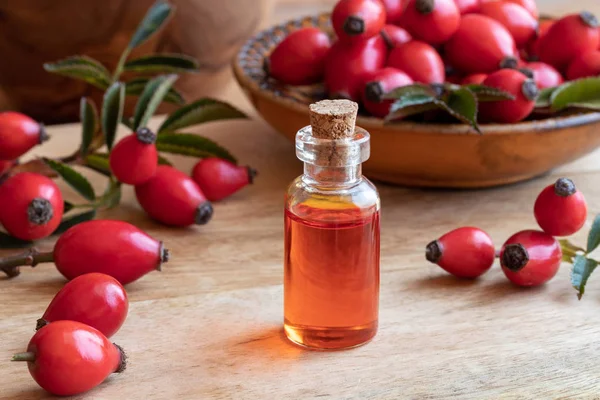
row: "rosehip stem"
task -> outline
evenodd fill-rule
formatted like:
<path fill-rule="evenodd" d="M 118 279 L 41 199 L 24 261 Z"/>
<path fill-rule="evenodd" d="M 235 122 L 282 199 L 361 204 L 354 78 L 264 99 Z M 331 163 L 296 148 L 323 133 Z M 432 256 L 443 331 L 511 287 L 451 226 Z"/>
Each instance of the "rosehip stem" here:
<path fill-rule="evenodd" d="M 41 252 L 34 248 L 32 248 L 23 253 L 3 258 L 0 258 L 0 269 L 10 278 L 16 277 L 20 274 L 19 267 L 22 266 L 29 266 L 34 267 L 40 263 L 53 262 L 53 252 Z"/>
<path fill-rule="evenodd" d="M 11 360 L 11 361 L 28 362 L 34 362 L 36 358 L 34 353 L 30 352 L 24 352 L 22 353 L 18 353 L 14 355 L 13 356 Z"/>

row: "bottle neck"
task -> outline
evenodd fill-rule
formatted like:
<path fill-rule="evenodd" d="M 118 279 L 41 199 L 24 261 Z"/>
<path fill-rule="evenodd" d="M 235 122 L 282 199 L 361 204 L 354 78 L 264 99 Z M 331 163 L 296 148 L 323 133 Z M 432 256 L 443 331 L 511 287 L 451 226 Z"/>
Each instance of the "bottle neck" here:
<path fill-rule="evenodd" d="M 360 182 L 362 178 L 362 165 L 360 164 L 341 167 L 331 167 L 319 166 L 309 163 L 304 163 L 304 172 L 303 179 L 307 184 L 332 187 L 336 187 L 351 186 Z"/>

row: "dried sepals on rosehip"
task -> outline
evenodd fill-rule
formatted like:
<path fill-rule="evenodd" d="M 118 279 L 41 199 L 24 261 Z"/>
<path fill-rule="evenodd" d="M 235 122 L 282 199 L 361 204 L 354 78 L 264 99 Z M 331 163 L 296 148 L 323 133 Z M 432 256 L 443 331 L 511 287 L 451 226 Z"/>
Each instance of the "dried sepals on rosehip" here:
<path fill-rule="evenodd" d="M 534 210 L 534 214 L 537 221 L 542 230 L 548 234 L 554 236 L 568 236 L 574 234 L 580 230 L 585 223 L 587 216 L 587 204 L 583 195 L 575 186 L 572 180 L 565 178 L 560 178 L 555 183 L 544 188 L 535 201 Z"/>

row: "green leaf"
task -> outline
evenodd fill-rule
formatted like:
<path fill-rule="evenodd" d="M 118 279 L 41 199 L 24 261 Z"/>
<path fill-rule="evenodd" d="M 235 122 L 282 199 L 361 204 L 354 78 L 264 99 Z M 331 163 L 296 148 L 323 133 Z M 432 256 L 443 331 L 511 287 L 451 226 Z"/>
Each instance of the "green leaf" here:
<path fill-rule="evenodd" d="M 573 104 L 583 104 L 600 100 L 600 77 L 593 77 L 591 78 L 585 78 L 565 83 L 554 90 L 550 97 L 551 106 L 554 111 L 559 110 L 567 107 Z"/>
<path fill-rule="evenodd" d="M 111 176 L 111 171 L 108 154 L 95 153 L 87 155 L 84 161 L 84 166 L 85 166 L 95 171 L 107 176 Z"/>
<path fill-rule="evenodd" d="M 578 252 L 585 253 L 585 250 L 580 247 L 573 244 L 567 239 L 560 239 L 559 242 L 561 247 L 562 253 L 562 260 L 566 262 L 573 263 L 576 256 Z"/>
<path fill-rule="evenodd" d="M 67 213 L 74 208 L 74 205 L 71 203 L 67 201 L 64 201 L 63 212 L 65 214 Z"/>
<path fill-rule="evenodd" d="M 67 184 L 89 201 L 94 201 L 96 197 L 93 187 L 85 177 L 67 165 L 50 159 L 44 158 L 45 163 L 59 174 Z"/>
<path fill-rule="evenodd" d="M 435 89 L 431 86 L 420 83 L 415 83 L 417 84 L 408 85 L 397 88 L 383 95 L 383 99 L 399 99 L 407 95 L 423 95 L 428 96 L 437 97 L 437 93 Z"/>
<path fill-rule="evenodd" d="M 463 87 L 461 88 L 450 92 L 443 101 L 440 101 L 442 107 L 449 113 L 456 118 L 472 126 L 477 132 L 481 133 L 481 132 L 477 123 L 477 113 L 478 105 L 477 100 L 473 92 L 467 87 Z"/>
<path fill-rule="evenodd" d="M 52 63 L 45 63 L 43 66 L 46 71 L 60 75 L 69 77 L 84 81 L 93 85 L 101 89 L 106 89 L 110 85 L 111 79 L 110 75 L 107 69 L 95 59 L 85 56 L 74 56 Z"/>
<path fill-rule="evenodd" d="M 194 134 L 176 133 L 165 133 L 157 136 L 156 146 L 158 150 L 163 152 L 198 157 L 204 158 L 207 157 L 217 157 L 228 160 L 234 163 L 238 162 L 227 150 L 211 140 Z"/>
<path fill-rule="evenodd" d="M 570 104 L 570 107 L 583 109 L 596 111 L 600 111 L 600 98 L 598 99 L 590 100 L 585 102 L 581 102 L 575 103 Z"/>
<path fill-rule="evenodd" d="M 115 138 L 118 127 L 123 115 L 125 95 L 124 84 L 120 82 L 116 82 L 108 88 L 104 95 L 101 120 L 102 120 L 102 126 L 106 144 L 109 149 L 111 149 Z"/>
<path fill-rule="evenodd" d="M 204 98 L 182 107 L 171 114 L 162 124 L 159 129 L 159 133 L 168 132 L 172 132 L 182 128 L 191 126 L 207 122 L 228 119 L 244 119 L 248 117 L 236 108 L 222 101 L 212 99 Z"/>
<path fill-rule="evenodd" d="M 590 253 L 596 249 L 600 244 L 600 214 L 595 216 L 595 218 L 588 234 L 586 253 Z"/>
<path fill-rule="evenodd" d="M 126 83 L 126 95 L 130 95 L 137 96 L 141 95 L 150 79 L 146 78 L 136 78 Z M 180 105 L 185 103 L 185 99 L 183 97 L 175 88 L 171 87 L 164 98 L 164 101 L 167 102 Z"/>
<path fill-rule="evenodd" d="M 515 96 L 510 93 L 500 90 L 500 89 L 483 85 L 472 84 L 463 86 L 467 88 L 473 92 L 478 102 L 498 101 L 507 100 L 514 100 Z"/>
<path fill-rule="evenodd" d="M 538 108 L 545 108 L 550 106 L 551 104 L 550 99 L 553 93 L 556 89 L 556 87 L 552 87 L 550 88 L 546 88 L 541 90 L 537 98 L 536 97 L 536 102 L 535 107 Z"/>
<path fill-rule="evenodd" d="M 589 259 L 582 255 L 576 255 L 571 275 L 571 281 L 572 285 L 578 292 L 578 299 L 581 299 L 585 291 L 585 287 L 590 276 L 596 268 L 598 264 L 595 260 Z"/>
<path fill-rule="evenodd" d="M 33 243 L 34 242 L 22 240 L 9 235 L 3 232 L 0 232 L 0 248 L 5 248 L 12 249 L 32 247 Z"/>
<path fill-rule="evenodd" d="M 133 49 L 143 43 L 157 31 L 158 31 L 163 24 L 167 19 L 173 10 L 173 7 L 168 2 L 159 0 L 150 8 L 144 18 L 138 26 L 136 31 L 132 37 L 128 46 L 129 49 Z"/>
<path fill-rule="evenodd" d="M 195 59 L 186 55 L 180 54 L 155 54 L 142 57 L 128 61 L 124 66 L 124 71 L 157 73 L 180 72 L 193 72 L 198 71 L 199 65 Z"/>
<path fill-rule="evenodd" d="M 156 110 L 175 81 L 179 76 L 172 74 L 168 75 L 159 76 L 149 81 L 139 98 L 135 108 L 133 125 L 135 130 L 146 125 Z"/>
<path fill-rule="evenodd" d="M 121 199 L 121 183 L 113 179 L 112 178 L 110 184 L 107 188 L 105 192 L 100 200 L 99 205 L 108 208 L 108 209 L 113 208 L 119 204 Z"/>
<path fill-rule="evenodd" d="M 72 227 L 80 223 L 94 219 L 96 215 L 96 209 L 91 209 L 93 210 L 88 211 L 63 219 L 60 224 L 57 228 L 52 234 L 55 235 L 63 233 Z"/>
<path fill-rule="evenodd" d="M 95 134 L 98 128 L 98 116 L 96 107 L 92 100 L 82 96 L 80 103 L 80 118 L 82 126 L 82 132 L 81 153 L 84 157 L 87 154 L 89 147 L 93 140 Z"/>
<path fill-rule="evenodd" d="M 414 94 L 408 94 L 404 95 L 395 101 L 391 106 L 388 114 L 385 119 L 387 122 L 407 117 L 408 116 L 437 109 L 439 107 L 435 104 L 436 98 L 428 94 L 416 93 Z"/>

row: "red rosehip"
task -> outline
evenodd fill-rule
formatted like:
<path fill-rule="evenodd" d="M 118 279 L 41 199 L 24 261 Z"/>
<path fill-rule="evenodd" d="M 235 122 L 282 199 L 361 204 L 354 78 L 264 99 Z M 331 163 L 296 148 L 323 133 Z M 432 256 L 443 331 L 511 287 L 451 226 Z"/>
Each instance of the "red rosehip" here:
<path fill-rule="evenodd" d="M 237 192 L 249 184 L 252 184 L 257 172 L 256 170 L 247 166 L 240 166 L 223 159 L 213 157 L 200 160 L 194 167 L 192 171 L 192 178 L 209 201 L 219 201 Z"/>
<path fill-rule="evenodd" d="M 416 82 L 424 83 L 428 84 L 433 83 L 443 83 L 445 80 L 445 67 L 442 59 L 434 48 L 427 43 L 414 40 L 391 50 L 388 60 L 387 65 L 405 72 Z"/>
<path fill-rule="evenodd" d="M 370 75 L 366 81 L 362 99 L 366 110 L 374 116 L 381 118 L 385 117 L 389 114 L 390 108 L 394 100 L 384 100 L 382 96 L 396 88 L 412 84 L 413 80 L 404 72 L 395 68 L 390 67 L 386 67 Z"/>
<path fill-rule="evenodd" d="M 15 160 L 35 146 L 40 144 L 49 139 L 44 129 L 44 125 L 35 121 L 26 115 L 16 112 L 7 111 L 0 113 L 0 160 Z"/>
<path fill-rule="evenodd" d="M 528 44 L 526 48 L 527 59 L 531 61 L 535 61 L 539 60 L 539 51 L 540 43 L 542 39 L 546 34 L 555 21 L 553 20 L 543 20 L 539 22 L 538 29 L 538 33 L 537 37 Z"/>
<path fill-rule="evenodd" d="M 411 34 L 415 38 L 426 42 L 435 45 L 441 44 L 445 42 L 458 30 L 461 18 L 459 10 L 453 0 L 410 0 L 402 17 L 402 24 Z"/>
<path fill-rule="evenodd" d="M 386 12 L 386 24 L 395 24 L 399 22 L 402 15 L 407 5 L 407 0 L 380 0 L 383 4 L 385 8 Z"/>
<path fill-rule="evenodd" d="M 481 73 L 491 73 L 501 68 L 516 67 L 518 62 L 515 42 L 508 30 L 500 23 L 484 15 L 469 14 L 462 17 L 458 31 L 448 42 L 445 46 L 445 55 L 449 63 L 460 71 L 466 74 Z"/>
<path fill-rule="evenodd" d="M 465 77 L 461 82 L 462 85 L 475 84 L 479 85 L 482 84 L 487 77 L 489 75 L 480 73 L 478 74 L 472 74 Z"/>
<path fill-rule="evenodd" d="M 504 244 L 500 253 L 500 260 L 502 269 L 504 273 L 509 280 L 517 285 L 526 287 L 542 285 L 554 277 L 559 269 L 562 257 L 561 247 L 556 239 L 544 232 L 533 230 L 525 230 L 512 235 Z"/>
<path fill-rule="evenodd" d="M 526 75 L 534 80 L 539 89 L 543 89 L 558 86 L 564 82 L 562 75 L 553 67 L 551 65 L 540 62 L 532 62 L 525 64 L 524 68 L 519 69 Z"/>
<path fill-rule="evenodd" d="M 383 27 L 386 21 L 386 11 L 382 2 L 378 0 L 339 0 L 334 8 L 331 17 L 332 25 L 338 37 L 341 41 L 352 42 L 356 42 L 373 37 L 379 33 Z"/>
<path fill-rule="evenodd" d="M 166 225 L 177 226 L 187 226 L 195 224 L 202 225 L 208 223 L 212 217 L 213 209 L 211 204 L 194 181 L 187 175 L 171 166 L 159 165 L 156 172 L 155 176 L 145 183 L 135 187 L 136 198 L 142 207 L 151 218 Z"/>
<path fill-rule="evenodd" d="M 59 272 L 68 279 L 71 280 L 81 275 L 97 272 L 111 276 L 124 285 L 134 281 L 152 271 L 161 269 L 161 264 L 169 260 L 169 252 L 164 247 L 162 242 L 158 241 L 131 224 L 122 221 L 110 220 L 93 220 L 74 225 L 60 236 L 53 249 L 52 258 Z"/>
<path fill-rule="evenodd" d="M 125 370 L 126 364 L 126 356 L 120 347 L 112 343 L 99 331 L 82 323 L 73 321 L 59 321 L 48 325 L 37 331 L 28 344 L 27 353 L 18 353 L 13 356 L 13 361 L 27 361 L 30 374 L 42 388 L 52 394 L 60 396 L 69 396 L 83 393 L 97 386 L 113 373 L 119 373 Z"/>
<path fill-rule="evenodd" d="M 451 231 L 445 234 L 438 239 L 431 242 L 426 246 L 426 259 L 431 262 L 438 265 L 451 274 L 461 278 L 476 278 L 480 276 L 490 269 L 495 259 L 495 249 L 491 239 L 487 233 L 475 227 L 463 227 Z"/>
<path fill-rule="evenodd" d="M 158 152 L 155 144 L 157 135 L 146 127 L 139 129 L 134 133 L 124 138 L 116 144 L 110 153 L 110 168 L 115 177 L 122 183 L 133 185 L 137 185 L 146 182 L 155 174 L 158 163 Z"/>
<path fill-rule="evenodd" d="M 535 19 L 539 19 L 539 15 L 537 7 L 536 2 L 535 0 L 505 0 L 503 1 L 510 2 L 511 2 L 519 5 L 528 11 Z M 496 0 L 491 0 L 494 1 Z"/>
<path fill-rule="evenodd" d="M 554 236 L 569 236 L 579 231 L 585 223 L 587 216 L 587 206 L 586 201 L 582 193 L 576 189 L 575 185 L 570 179 L 564 178 L 560 178 L 552 185 L 547 186 L 537 197 L 534 207 L 534 214 L 537 221 L 542 230 L 548 234 Z"/>
<path fill-rule="evenodd" d="M 388 50 L 384 39 L 379 35 L 367 40 L 350 45 L 341 41 L 335 43 L 328 54 L 326 62 L 325 75 L 325 85 L 331 97 L 336 98 L 345 98 L 357 101 L 360 97 L 360 93 L 365 76 L 382 68 L 385 64 Z"/>
<path fill-rule="evenodd" d="M 268 75 L 286 84 L 293 85 L 303 85 L 312 84 L 320 81 L 323 77 L 326 57 L 331 45 L 329 37 L 322 31 L 313 27 L 305 27 L 297 30 L 288 35 L 273 51 L 265 61 L 265 69 Z"/>
<path fill-rule="evenodd" d="M 538 27 L 537 19 L 532 16 L 526 9 L 517 4 L 511 2 L 495 1 L 481 3 L 480 10 L 481 14 L 485 15 L 497 21 L 507 28 L 519 48 L 523 46 L 535 37 Z"/>
<path fill-rule="evenodd" d="M 500 89 L 513 95 L 516 99 L 490 102 L 484 102 L 480 104 L 480 112 L 482 117 L 489 121 L 504 123 L 515 123 L 524 119 L 532 112 L 535 106 L 535 100 L 539 91 L 534 81 L 518 70 L 508 69 L 503 69 L 489 75 L 484 81 L 483 85 Z"/>
<path fill-rule="evenodd" d="M 566 76 L 568 80 L 573 80 L 588 77 L 600 75 L 600 51 L 594 50 L 582 54 L 573 59 L 573 60 L 569 65 L 567 69 Z"/>
<path fill-rule="evenodd" d="M 582 54 L 591 51 L 596 50 L 600 44 L 600 33 L 598 20 L 592 13 L 583 11 L 579 14 L 573 14 L 566 16 L 555 22 L 541 40 L 539 46 L 539 52 L 540 60 L 553 66 L 563 72 L 567 67 L 569 63 Z"/>
<path fill-rule="evenodd" d="M 455 0 L 455 2 L 461 14 L 461 15 L 473 13 L 478 13 L 480 8 L 480 0 Z"/>
<path fill-rule="evenodd" d="M 38 320 L 36 330 L 40 329 L 47 324 L 62 320 L 77 321 L 93 327 L 109 338 L 117 332 L 124 322 L 128 312 L 128 299 L 124 288 L 116 279 L 108 275 L 99 273 L 88 273 L 75 278 L 64 286 L 55 296 L 40 319 Z"/>
<path fill-rule="evenodd" d="M 381 32 L 383 38 L 390 49 L 397 47 L 412 40 L 412 36 L 404 29 L 400 27 L 393 25 L 385 25 Z"/>
<path fill-rule="evenodd" d="M 60 224 L 63 214 L 64 205 L 62 195 L 58 187 L 50 178 L 34 173 L 24 172 L 16 174 L 0 184 L 0 222 L 11 235 L 22 240 L 34 240 L 43 238 L 52 234 Z"/>

